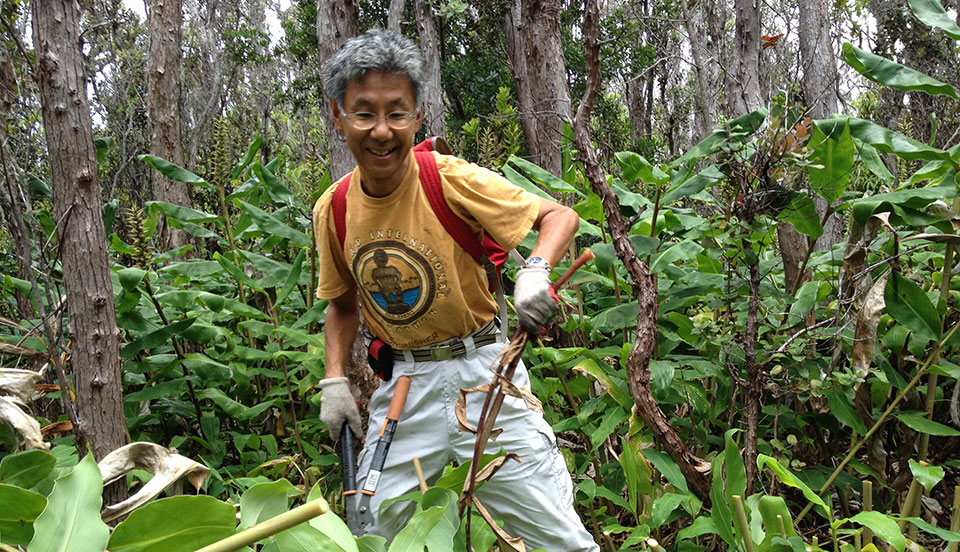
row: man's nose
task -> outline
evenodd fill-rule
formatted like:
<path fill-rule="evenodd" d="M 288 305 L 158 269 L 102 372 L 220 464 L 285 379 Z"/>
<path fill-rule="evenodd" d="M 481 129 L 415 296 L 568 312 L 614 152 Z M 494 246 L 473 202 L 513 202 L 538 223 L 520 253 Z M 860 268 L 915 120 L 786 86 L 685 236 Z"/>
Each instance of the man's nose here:
<path fill-rule="evenodd" d="M 370 129 L 370 134 L 375 137 L 386 137 L 388 138 L 392 135 L 393 129 L 388 125 L 386 117 L 378 117 L 374 124 L 373 128 Z"/>

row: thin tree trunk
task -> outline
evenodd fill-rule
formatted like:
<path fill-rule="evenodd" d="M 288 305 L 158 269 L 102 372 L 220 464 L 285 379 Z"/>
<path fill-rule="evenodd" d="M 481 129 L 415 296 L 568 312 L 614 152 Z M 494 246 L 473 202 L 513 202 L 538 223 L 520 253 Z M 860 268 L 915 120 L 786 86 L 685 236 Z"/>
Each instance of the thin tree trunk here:
<path fill-rule="evenodd" d="M 728 117 L 734 118 L 761 107 L 759 79 L 760 37 L 760 0 L 735 0 L 735 31 L 731 59 L 726 71 L 725 79 L 726 113 Z"/>
<path fill-rule="evenodd" d="M 180 71 L 181 49 L 181 0 L 150 0 L 147 5 L 147 21 L 149 34 L 148 65 L 146 74 L 147 86 L 147 111 L 149 152 L 180 166 L 184 163 L 181 130 L 181 82 Z M 189 184 L 169 180 L 157 171 L 150 171 L 154 200 L 192 208 Z M 166 218 L 161 216 L 157 232 L 160 249 L 164 251 L 190 244 L 193 240 L 187 232 L 170 226 Z"/>
<path fill-rule="evenodd" d="M 655 439 L 679 466 L 693 492 L 705 502 L 709 502 L 710 484 L 705 474 L 710 466 L 690 452 L 674 430 L 652 395 L 649 363 L 655 351 L 657 339 L 657 303 L 655 282 L 646 264 L 637 257 L 629 241 L 629 225 L 624 221 L 617 196 L 608 185 L 591 142 L 589 122 L 600 88 L 599 46 L 597 38 L 597 20 L 599 16 L 599 0 L 587 0 L 583 26 L 586 43 L 586 55 L 588 75 L 587 88 L 573 124 L 575 144 L 585 168 L 587 178 L 594 191 L 601 197 L 615 251 L 626 267 L 638 296 L 639 310 L 634 346 L 626 362 L 628 385 L 637 407 L 637 412 L 651 430 Z"/>
<path fill-rule="evenodd" d="M 78 450 L 84 455 L 88 444 L 97 460 L 125 443 L 125 422 L 122 405 L 120 346 L 108 260 L 91 119 L 87 98 L 79 26 L 79 5 L 75 2 L 34 2 L 33 6 L 33 32 L 44 129 L 48 148 L 54 209 L 63 271 L 63 280 L 68 312 L 68 330 L 72 344 L 70 350 L 76 396 L 78 423 Z M 117 494 L 126 494 L 122 485 Z"/>
<path fill-rule="evenodd" d="M 358 34 L 358 9 L 356 0 L 323 0 L 318 3 L 317 27 L 320 61 L 325 62 L 338 50 L 345 40 Z M 353 169 L 355 163 L 344 138 L 335 128 L 328 102 L 324 101 L 323 109 L 326 132 L 331 154 L 330 165 L 330 177 L 335 181 Z"/>
<path fill-rule="evenodd" d="M 443 91 L 441 80 L 440 45 L 433 12 L 430 2 L 426 0 L 414 0 L 415 11 L 420 40 L 419 44 L 425 60 L 425 68 L 428 79 L 421 102 L 425 109 L 423 125 L 427 135 L 446 137 L 446 110 L 443 97 Z"/>
<path fill-rule="evenodd" d="M 30 279 L 32 253 L 28 247 L 29 237 L 23 232 L 24 226 L 17 221 L 10 218 L 20 211 L 14 208 L 13 202 L 21 200 L 13 159 L 8 147 L 8 125 L 14 123 L 10 119 L 10 114 L 15 97 L 16 83 L 12 62 L 5 43 L 0 42 L 0 160 L 3 169 L 0 175 L 0 207 L 7 221 L 5 227 L 9 239 L 15 246 L 17 253 L 17 261 L 20 271 L 20 277 L 26 281 Z M 18 314 L 21 319 L 28 320 L 34 318 L 34 309 L 29 297 L 18 290 L 15 290 Z"/>
<path fill-rule="evenodd" d="M 387 28 L 396 32 L 401 33 L 401 25 L 404 9 L 406 3 L 405 0 L 390 0 L 388 15 L 388 21 Z"/>
<path fill-rule="evenodd" d="M 696 144 L 712 132 L 714 124 L 712 105 L 713 92 L 706 69 L 705 54 L 706 47 L 702 24 L 698 25 L 694 18 L 686 0 L 680 0 L 680 5 L 682 9 L 685 27 L 689 38 L 694 65 L 694 70 L 696 77 L 697 89 L 694 93 L 694 103 L 695 107 L 692 143 Z"/>
<path fill-rule="evenodd" d="M 526 68 L 514 65 L 514 75 L 521 100 L 521 118 L 526 121 L 523 125 L 530 148 L 532 160 L 555 175 L 559 175 L 562 167 L 561 155 L 563 122 L 571 120 L 571 108 L 560 34 L 560 16 L 562 9 L 562 2 L 558 0 L 518 0 L 520 4 L 520 17 L 518 21 L 515 5 L 507 21 L 515 26 L 507 31 L 508 43 L 512 42 L 513 58 L 524 58 Z"/>
<path fill-rule="evenodd" d="M 509 59 L 517 91 L 521 125 L 528 142 L 532 142 L 532 137 L 540 135 L 538 121 L 535 117 L 526 116 L 534 111 L 533 103 L 532 88 L 529 82 L 529 74 L 522 35 L 522 28 L 524 23 L 521 13 L 521 0 L 513 0 L 503 14 L 503 24 L 507 54 Z"/>

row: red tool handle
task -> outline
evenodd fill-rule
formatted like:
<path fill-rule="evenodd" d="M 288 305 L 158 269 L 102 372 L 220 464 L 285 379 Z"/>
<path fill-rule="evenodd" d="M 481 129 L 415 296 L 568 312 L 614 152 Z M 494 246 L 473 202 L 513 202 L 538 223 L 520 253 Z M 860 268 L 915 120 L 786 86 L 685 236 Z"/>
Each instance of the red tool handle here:
<path fill-rule="evenodd" d="M 571 278 L 577 270 L 583 266 L 587 262 L 595 258 L 595 256 L 590 249 L 585 249 L 580 255 L 571 265 L 560 278 L 553 283 L 552 286 L 556 291 Z"/>

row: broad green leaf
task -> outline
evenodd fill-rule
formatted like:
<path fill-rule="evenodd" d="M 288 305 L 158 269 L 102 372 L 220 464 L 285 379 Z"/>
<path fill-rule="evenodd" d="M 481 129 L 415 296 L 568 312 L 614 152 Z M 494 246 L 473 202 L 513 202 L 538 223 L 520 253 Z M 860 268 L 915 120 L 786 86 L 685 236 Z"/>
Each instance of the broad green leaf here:
<path fill-rule="evenodd" d="M 181 276 L 186 276 L 195 279 L 200 279 L 208 277 L 221 272 L 219 264 L 215 261 L 206 261 L 193 259 L 195 260 L 173 263 L 162 268 L 160 270 L 166 273 Z"/>
<path fill-rule="evenodd" d="M 230 417 L 242 420 L 248 420 L 256 417 L 276 403 L 276 399 L 269 400 L 261 403 L 253 407 L 248 407 L 230 398 L 221 390 L 213 387 L 209 387 L 198 391 L 197 396 L 211 400 L 226 412 Z"/>
<path fill-rule="evenodd" d="M 308 520 L 310 525 L 329 537 L 347 552 L 358 552 L 357 540 L 354 538 L 346 524 L 343 520 L 331 511 Z"/>
<path fill-rule="evenodd" d="M 947 35 L 956 40 L 960 40 L 960 28 L 937 0 L 908 0 L 908 5 L 913 13 L 919 20 L 928 25 L 939 28 L 944 31 Z"/>
<path fill-rule="evenodd" d="M 422 502 L 423 511 L 417 513 L 395 538 L 389 548 L 389 552 L 423 552 L 425 545 L 430 544 L 430 552 L 439 552 L 452 549 L 453 538 L 459 525 L 459 517 L 457 495 L 449 489 L 435 487 L 430 489 L 423 497 Z M 437 535 L 431 535 L 435 530 L 439 531 Z"/>
<path fill-rule="evenodd" d="M 288 239 L 294 244 L 304 247 L 312 247 L 312 240 L 308 235 L 290 226 L 281 220 L 251 204 L 245 202 L 241 200 L 236 200 L 242 210 L 254 220 L 262 232 L 269 236 L 279 236 Z"/>
<path fill-rule="evenodd" d="M 172 323 L 142 336 L 131 342 L 122 349 L 122 357 L 125 359 L 131 359 L 140 351 L 153 349 L 168 342 L 175 336 L 179 335 L 196 321 L 196 318 L 187 318 Z"/>
<path fill-rule="evenodd" d="M 860 74 L 873 81 L 902 91 L 923 91 L 933 95 L 946 95 L 956 99 L 960 98 L 953 86 L 928 76 L 920 72 L 885 58 L 858 48 L 849 43 L 843 43 L 842 59 Z"/>
<path fill-rule="evenodd" d="M 739 431 L 738 429 L 730 429 L 725 432 L 724 439 L 724 470 L 726 474 L 724 492 L 728 504 L 732 504 L 732 496 L 737 495 L 742 497 L 745 495 L 746 483 L 746 477 L 744 460 L 739 448 L 733 439 L 733 435 Z"/>
<path fill-rule="evenodd" d="M 281 552 L 315 552 L 319 551 L 328 552 L 347 552 L 330 537 L 308 524 L 304 523 L 282 532 L 276 535 L 275 539 Z"/>
<path fill-rule="evenodd" d="M 702 191 L 707 187 L 717 183 L 725 179 L 726 175 L 715 165 L 710 165 L 692 177 L 668 189 L 661 199 L 661 204 L 667 204 L 676 200 L 690 197 Z"/>
<path fill-rule="evenodd" d="M 850 117 L 834 117 L 813 122 L 826 136 L 838 136 L 843 133 L 845 125 L 849 124 L 851 136 L 864 142 L 883 152 L 895 154 L 904 159 L 917 159 L 930 161 L 939 160 L 950 160 L 949 153 L 918 141 L 866 120 Z"/>
<path fill-rule="evenodd" d="M 41 450 L 29 450 L 13 454 L 6 455 L 0 462 L 0 483 L 18 486 L 28 490 L 45 478 L 53 469 L 56 463 L 54 456 L 48 452 Z"/>
<path fill-rule="evenodd" d="M 123 398 L 124 402 L 135 402 L 148 401 L 163 398 L 174 398 L 187 388 L 187 381 L 191 380 L 196 378 L 191 378 L 183 377 L 162 382 L 155 385 L 147 385 L 141 390 L 124 394 Z"/>
<path fill-rule="evenodd" d="M 705 249 L 693 240 L 684 240 L 652 256 L 650 264 L 650 273 L 656 273 L 665 270 L 668 265 L 681 260 L 688 260 L 694 258 Z"/>
<path fill-rule="evenodd" d="M 677 541 L 694 538 L 707 534 L 718 534 L 717 527 L 712 518 L 709 516 L 702 515 L 695 518 L 692 524 L 677 532 Z"/>
<path fill-rule="evenodd" d="M 895 547 L 898 552 L 903 552 L 906 545 L 906 540 L 895 521 L 880 512 L 872 511 L 863 511 L 849 519 L 870 529 L 879 538 Z"/>
<path fill-rule="evenodd" d="M 262 136 L 258 135 L 248 148 L 240 162 L 233 168 L 227 178 L 228 181 L 235 178 L 253 161 L 254 157 L 262 145 L 263 141 Z"/>
<path fill-rule="evenodd" d="M 609 376 L 599 362 L 592 358 L 584 357 L 579 360 L 573 369 L 584 372 L 597 379 L 601 385 L 620 407 L 627 409 L 632 409 L 634 402 L 632 397 Z"/>
<path fill-rule="evenodd" d="M 791 323 L 797 323 L 808 315 L 816 303 L 821 282 L 819 281 L 805 282 L 796 293 L 796 301 L 790 306 Z"/>
<path fill-rule="evenodd" d="M 919 432 L 937 436 L 946 436 L 951 437 L 956 436 L 960 436 L 960 431 L 940 423 L 928 419 L 919 415 L 903 413 L 898 413 L 894 415 L 902 422 L 909 427 Z"/>
<path fill-rule="evenodd" d="M 710 492 L 711 504 L 711 514 L 717 534 L 729 545 L 734 545 L 733 518 L 733 514 L 728 504 L 724 491 L 723 467 L 724 455 L 718 454 L 711 463 L 712 485 Z"/>
<path fill-rule="evenodd" d="M 619 463 L 626 479 L 629 503 L 632 511 L 635 515 L 639 515 L 638 504 L 642 505 L 643 497 L 652 495 L 653 489 L 651 482 L 652 471 L 650 466 L 639 452 L 638 444 L 624 436 L 621 439 L 623 451 L 619 459 Z"/>
<path fill-rule="evenodd" d="M 290 204 L 299 203 L 298 199 L 274 174 L 269 168 L 256 164 L 251 169 L 260 179 L 272 197 L 277 201 L 284 204 Z"/>
<path fill-rule="evenodd" d="M 531 162 L 519 157 L 511 155 L 506 162 L 512 164 L 525 173 L 530 179 L 551 191 L 559 193 L 572 193 L 584 198 L 584 194 L 561 179 L 557 177 L 548 171 Z"/>
<path fill-rule="evenodd" d="M 281 305 L 293 289 L 295 289 L 299 281 L 307 251 L 306 249 L 301 249 L 299 254 L 293 262 L 283 285 L 278 294 L 274 303 L 275 307 Z"/>
<path fill-rule="evenodd" d="M 840 198 L 845 190 L 850 179 L 850 172 L 854 162 L 854 144 L 851 138 L 849 125 L 845 125 L 839 136 L 828 137 L 815 124 L 808 148 L 812 148 L 814 165 L 811 165 L 808 171 L 811 188 L 829 203 L 833 203 Z"/>
<path fill-rule="evenodd" d="M 716 130 L 698 143 L 670 165 L 674 167 L 681 165 L 686 162 L 710 155 L 719 151 L 726 145 L 732 142 L 740 143 L 754 134 L 762 125 L 767 115 L 767 109 L 759 109 L 731 121 L 724 127 Z"/>
<path fill-rule="evenodd" d="M 113 137 L 99 137 L 94 139 L 94 143 L 96 154 L 98 164 L 102 164 L 107 154 L 114 143 Z"/>
<path fill-rule="evenodd" d="M 148 154 L 138 156 L 138 160 L 146 163 L 169 179 L 174 181 L 204 186 L 209 186 L 203 178 L 177 165 L 159 157 Z"/>
<path fill-rule="evenodd" d="M 894 182 L 894 177 L 882 160 L 874 147 L 866 143 L 861 140 L 857 139 L 854 143 L 862 161 L 869 171 L 879 178 L 885 185 L 892 186 Z"/>
<path fill-rule="evenodd" d="M 853 429 L 861 435 L 865 435 L 868 430 L 862 418 L 857 414 L 843 388 L 832 387 L 824 390 L 831 411 L 837 419 L 837 420 Z"/>
<path fill-rule="evenodd" d="M 925 489 L 929 493 L 935 485 L 943 479 L 945 475 L 944 469 L 940 466 L 923 465 L 913 459 L 909 459 L 909 465 L 912 473 Z"/>
<path fill-rule="evenodd" d="M 220 216 L 195 209 L 182 206 L 159 201 L 145 202 L 144 206 L 150 210 L 157 210 L 163 213 L 167 217 L 175 219 L 180 222 L 202 223 L 209 222 L 214 222 L 222 220 Z"/>
<path fill-rule="evenodd" d="M 960 533 L 937 527 L 922 519 L 922 518 L 913 517 L 904 518 L 902 519 L 914 524 L 920 529 L 931 534 L 935 535 L 947 542 L 960 542 Z"/>
<path fill-rule="evenodd" d="M 799 233 L 815 238 L 820 237 L 823 233 L 823 228 L 820 222 L 820 218 L 815 205 L 811 197 L 802 192 L 794 191 L 789 194 L 790 201 L 786 208 L 780 211 L 777 216 L 778 219 L 792 224 Z"/>
<path fill-rule="evenodd" d="M 684 494 L 690 494 L 687 482 L 678 465 L 666 454 L 650 448 L 640 450 L 641 455 L 645 458 L 672 484 Z"/>
<path fill-rule="evenodd" d="M 784 549 L 775 545 L 772 540 L 777 537 L 784 538 L 784 533 L 786 538 L 797 536 L 789 510 L 783 498 L 779 496 L 764 495 L 759 499 L 758 510 L 763 521 L 764 531 L 764 537 L 758 547 L 758 552 L 765 552 L 780 551 Z M 783 520 L 783 535 L 777 515 Z"/>
<path fill-rule="evenodd" d="M 387 549 L 386 544 L 386 539 L 376 535 L 365 535 L 356 539 L 356 543 L 358 548 L 358 552 L 386 552 Z"/>
<path fill-rule="evenodd" d="M 505 178 L 515 185 L 539 197 L 553 200 L 553 198 L 545 191 L 519 172 L 509 166 L 508 162 L 503 165 L 500 169 Z"/>
<path fill-rule="evenodd" d="M 17 486 L 0 483 L 0 542 L 10 545 L 28 545 L 34 536 L 34 522 L 44 509 L 47 503 L 46 498 L 42 495 Z"/>
<path fill-rule="evenodd" d="M 117 526 L 110 538 L 109 545 L 111 552 L 186 552 L 195 550 L 234 534 L 236 522 L 234 506 L 205 495 L 191 496 L 177 496 L 159 499 L 133 511 L 128 518 Z"/>
<path fill-rule="evenodd" d="M 92 454 L 88 453 L 69 473 L 55 481 L 53 489 L 47 499 L 47 506 L 34 522 L 34 536 L 28 546 L 29 552 L 103 552 L 110 536 L 109 528 L 100 518 L 103 485 L 100 472 Z M 113 552 L 119 552 L 112 547 Z"/>
<path fill-rule="evenodd" d="M 238 283 L 244 286 L 262 291 L 262 288 L 242 270 L 235 265 L 232 261 L 223 256 L 218 253 L 214 253 L 214 258 L 219 267 L 221 267 L 232 278 Z"/>
<path fill-rule="evenodd" d="M 146 275 L 146 271 L 137 267 L 130 267 L 119 270 L 117 274 L 120 283 L 124 290 L 128 292 L 133 292 Z"/>
<path fill-rule="evenodd" d="M 599 331 L 616 331 L 626 327 L 634 327 L 637 322 L 639 310 L 639 304 L 634 301 L 606 309 L 597 313 L 592 317 L 591 321 L 595 329 Z"/>
<path fill-rule="evenodd" d="M 622 175 L 625 180 L 633 182 L 639 179 L 645 183 L 657 184 L 659 185 L 665 183 L 670 177 L 657 167 L 653 165 L 643 157 L 635 152 L 628 151 L 616 152 L 615 157 L 622 170 Z"/>
<path fill-rule="evenodd" d="M 940 318 L 935 307 L 922 289 L 915 283 L 898 272 L 893 272 L 888 279 L 884 292 L 885 307 L 888 314 L 898 323 L 903 325 L 913 331 L 917 337 L 926 340 L 940 340 L 941 328 Z"/>
<path fill-rule="evenodd" d="M 938 186 L 932 187 L 904 189 L 893 192 L 878 194 L 864 198 L 851 201 L 853 218 L 859 225 L 865 225 L 870 217 L 878 211 L 884 212 L 894 210 L 899 207 L 917 210 L 924 209 L 931 203 L 939 199 L 946 199 L 956 197 L 958 191 L 952 186 Z"/>
<path fill-rule="evenodd" d="M 690 498 L 690 496 L 670 492 L 662 495 L 653 502 L 651 509 L 651 516 L 649 524 L 650 528 L 654 529 L 664 524 L 670 515 L 679 507 L 681 503 Z"/>
<path fill-rule="evenodd" d="M 784 467 L 774 458 L 760 453 L 757 460 L 758 468 L 768 467 L 779 478 L 781 482 L 789 486 L 799 489 L 807 499 L 815 505 L 820 507 L 820 512 L 829 519 L 831 519 L 830 511 L 823 499 L 820 497 L 803 482 L 794 476 L 793 473 Z"/>
<path fill-rule="evenodd" d="M 245 529 L 283 513 L 288 510 L 289 497 L 300 493 L 286 478 L 279 480 L 255 485 L 244 492 L 240 499 L 240 508 L 241 518 L 240 529 Z"/>

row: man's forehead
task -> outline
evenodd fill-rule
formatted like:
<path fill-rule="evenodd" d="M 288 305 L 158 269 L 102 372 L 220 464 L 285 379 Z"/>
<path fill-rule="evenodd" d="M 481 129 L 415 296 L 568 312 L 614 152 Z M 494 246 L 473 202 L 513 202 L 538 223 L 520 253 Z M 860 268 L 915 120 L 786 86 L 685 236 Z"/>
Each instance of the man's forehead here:
<path fill-rule="evenodd" d="M 377 102 L 400 103 L 406 102 L 411 103 L 415 101 L 412 82 L 408 75 L 401 73 L 384 72 L 375 70 L 365 72 L 359 79 L 350 80 L 347 84 L 344 99 L 346 103 L 373 103 Z"/>

